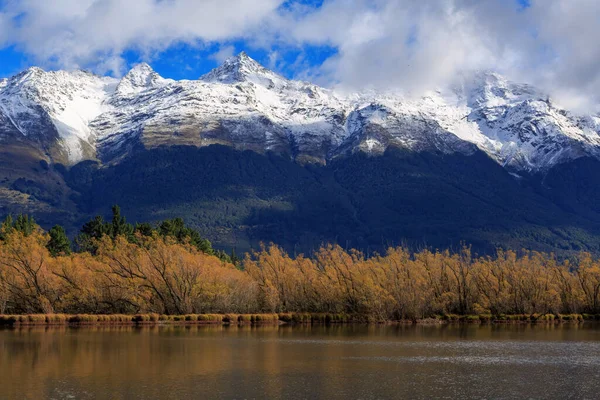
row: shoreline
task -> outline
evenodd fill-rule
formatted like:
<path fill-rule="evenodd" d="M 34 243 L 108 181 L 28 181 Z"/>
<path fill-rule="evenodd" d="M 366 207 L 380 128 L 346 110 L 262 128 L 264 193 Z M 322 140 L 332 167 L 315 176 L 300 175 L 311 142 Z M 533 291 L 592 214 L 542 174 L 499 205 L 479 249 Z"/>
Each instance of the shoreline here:
<path fill-rule="evenodd" d="M 524 314 L 516 315 L 459 315 L 451 314 L 440 316 L 416 319 L 380 320 L 364 315 L 308 313 L 236 314 L 196 314 L 176 315 L 142 314 L 129 315 L 125 314 L 36 314 L 0 315 L 0 327 L 27 326 L 73 326 L 126 325 L 134 326 L 141 325 L 260 325 L 313 324 L 360 324 L 441 325 L 458 323 L 463 324 L 548 324 L 600 322 L 600 315 L 582 314 L 536 314 L 528 315 Z"/>

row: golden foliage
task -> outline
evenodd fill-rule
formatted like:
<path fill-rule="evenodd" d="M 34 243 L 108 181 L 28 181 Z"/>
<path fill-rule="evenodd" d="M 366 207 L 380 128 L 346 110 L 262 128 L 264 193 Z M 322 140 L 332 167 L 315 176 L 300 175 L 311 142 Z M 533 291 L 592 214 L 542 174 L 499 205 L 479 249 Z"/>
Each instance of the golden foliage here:
<path fill-rule="evenodd" d="M 183 320 L 209 322 L 211 314 L 225 321 L 246 321 L 241 314 L 255 315 L 257 321 L 268 320 L 279 314 L 283 319 L 319 320 L 320 316 L 333 315 L 344 321 L 348 315 L 361 315 L 372 321 L 418 319 L 431 317 L 475 314 L 477 320 L 489 320 L 492 315 L 529 315 L 541 320 L 547 315 L 600 314 L 600 262 L 584 252 L 573 262 L 559 262 L 554 256 L 535 252 L 499 251 L 495 257 L 474 258 L 466 246 L 459 253 L 423 251 L 413 254 L 403 248 L 389 248 L 385 255 L 367 256 L 355 250 L 347 251 L 338 246 L 323 246 L 311 259 L 303 256 L 291 257 L 279 247 L 272 245 L 246 257 L 242 269 L 199 251 L 195 247 L 162 237 L 138 237 L 134 244 L 121 236 L 113 240 L 106 237 L 99 241 L 97 254 L 82 253 L 51 257 L 46 248 L 48 237 L 43 231 L 37 231 L 27 236 L 14 230 L 0 242 L 0 314 L 55 314 L 60 321 L 62 313 L 83 316 L 117 314 L 140 315 L 140 321 L 160 321 L 166 315 L 180 315 Z"/>

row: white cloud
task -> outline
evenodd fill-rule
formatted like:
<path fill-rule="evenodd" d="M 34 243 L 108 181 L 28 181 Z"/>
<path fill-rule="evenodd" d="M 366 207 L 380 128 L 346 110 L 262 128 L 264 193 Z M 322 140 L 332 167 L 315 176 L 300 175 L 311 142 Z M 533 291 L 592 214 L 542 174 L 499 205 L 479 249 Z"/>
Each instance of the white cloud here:
<path fill-rule="evenodd" d="M 278 24 L 292 28 L 281 30 L 282 39 L 290 43 L 334 46 L 339 51 L 320 67 L 318 79 L 350 87 L 372 86 L 381 88 L 398 87 L 415 94 L 448 83 L 465 71 L 489 69 L 503 73 L 511 78 L 535 84 L 546 90 L 568 107 L 582 109 L 596 109 L 600 101 L 600 48 L 595 42 L 600 35 L 600 3 L 596 0 L 533 0 L 530 7 L 522 8 L 516 0 L 329 0 L 319 9 L 282 15 Z"/>
<path fill-rule="evenodd" d="M 331 46 L 338 52 L 317 67 L 301 54 L 290 66 L 298 69 L 298 76 L 327 84 L 339 84 L 345 87 L 397 87 L 416 94 L 451 81 L 462 72 L 478 69 L 494 69 L 515 79 L 534 83 L 547 90 L 566 105 L 581 109 L 592 108 L 600 103 L 600 48 L 595 42 L 600 35 L 600 2 L 596 0 L 532 0 L 530 7 L 522 9 L 515 0 L 325 0 L 320 8 L 294 1 L 272 0 L 69 0 L 8 0 L 0 13 L 0 45 L 12 45 L 32 56 L 42 65 L 67 68 L 90 67 L 99 72 L 121 73 L 124 66 L 122 54 L 132 48 L 150 57 L 172 45 L 181 42 L 199 46 L 214 43 L 222 45 L 213 58 L 221 61 L 233 53 L 232 40 L 243 40 L 247 45 L 262 48 L 272 55 L 270 65 L 282 67 L 287 49 L 302 49 L 306 46 Z"/>
<path fill-rule="evenodd" d="M 527 67 L 530 73 L 536 75 L 540 85 L 551 88 L 553 94 L 561 100 L 565 106 L 572 108 L 596 108 L 600 102 L 600 48 L 597 44 L 597 39 L 600 35 L 600 2 L 593 0 L 574 0 L 570 1 L 552 0 L 543 1 L 534 0 L 530 9 L 531 23 L 535 28 L 537 49 L 531 54 L 538 54 Z"/>
<path fill-rule="evenodd" d="M 120 58 L 125 50 L 134 49 L 150 54 L 178 42 L 193 43 L 217 42 L 243 36 L 276 10 L 283 0 L 201 0 L 94 0 L 20 0 L 7 2 L 4 12 L 13 17 L 8 40 L 23 51 L 34 56 L 40 62 L 68 68 L 103 65 L 107 71 L 122 64 Z"/>
<path fill-rule="evenodd" d="M 235 47 L 230 45 L 225 45 L 227 46 L 221 46 L 219 50 L 215 53 L 211 55 L 211 58 L 218 62 L 218 63 L 222 63 L 233 56 L 235 53 Z"/>
<path fill-rule="evenodd" d="M 333 46 L 339 49 L 339 53 L 326 62 L 322 71 L 329 79 L 346 85 L 355 86 L 367 83 L 373 86 L 400 86 L 410 91 L 420 91 L 426 86 L 430 88 L 449 80 L 458 72 L 467 69 L 477 69 L 502 66 L 511 50 L 503 44 L 506 39 L 496 31 L 502 25 L 507 32 L 514 23 L 508 19 L 518 17 L 515 5 L 509 5 L 509 1 L 490 1 L 486 2 L 429 0 L 390 1 L 332 0 L 319 10 L 296 20 L 295 28 L 289 33 L 290 40 Z"/>
<path fill-rule="evenodd" d="M 8 40 L 11 30 L 11 19 L 9 15 L 0 11 L 0 48 L 1 48 L 5 46 L 9 43 Z"/>

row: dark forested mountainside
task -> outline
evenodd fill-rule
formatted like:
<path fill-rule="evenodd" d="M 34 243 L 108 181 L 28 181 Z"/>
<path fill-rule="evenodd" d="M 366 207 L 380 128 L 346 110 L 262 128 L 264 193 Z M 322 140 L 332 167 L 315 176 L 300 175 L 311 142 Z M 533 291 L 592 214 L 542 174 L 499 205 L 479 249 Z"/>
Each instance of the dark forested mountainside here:
<path fill-rule="evenodd" d="M 581 159 L 557 167 L 545 174 L 517 178 L 480 151 L 470 155 L 404 151 L 390 148 L 382 157 L 359 154 L 338 158 L 326 165 L 301 165 L 278 155 L 235 150 L 225 146 L 214 145 L 209 147 L 173 146 L 138 152 L 116 165 L 102 167 L 94 162 L 83 162 L 69 169 L 59 168 L 70 190 L 77 209 L 71 222 L 71 229 L 78 227 L 82 221 L 96 214 L 109 214 L 111 204 L 119 204 L 132 221 L 147 222 L 180 216 L 205 235 L 219 248 L 243 251 L 258 247 L 260 242 L 275 242 L 290 251 L 309 252 L 324 243 L 334 243 L 367 251 L 381 250 L 390 245 L 405 244 L 411 247 L 459 248 L 462 242 L 470 243 L 480 253 L 494 252 L 497 247 L 534 249 L 565 254 L 582 250 L 600 252 L 600 210 L 593 199 L 598 198 L 597 176 L 593 172 L 597 161 Z"/>

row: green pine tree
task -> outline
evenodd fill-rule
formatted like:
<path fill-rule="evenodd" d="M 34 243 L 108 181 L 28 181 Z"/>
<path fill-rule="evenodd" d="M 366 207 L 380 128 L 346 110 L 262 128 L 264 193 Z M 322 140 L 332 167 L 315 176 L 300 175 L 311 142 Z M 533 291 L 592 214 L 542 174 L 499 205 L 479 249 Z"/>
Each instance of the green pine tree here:
<path fill-rule="evenodd" d="M 235 248 L 232 248 L 232 249 L 231 253 L 229 257 L 231 261 L 232 264 L 236 266 L 239 266 L 241 260 L 239 258 L 236 253 Z"/>
<path fill-rule="evenodd" d="M 7 235 L 11 233 L 14 228 L 13 227 L 14 221 L 12 217 L 13 216 L 9 214 L 2 223 L 1 227 L 0 228 L 0 240 L 5 240 Z"/>
<path fill-rule="evenodd" d="M 47 247 L 51 255 L 55 257 L 59 255 L 69 255 L 71 252 L 71 243 L 67 236 L 64 228 L 60 225 L 56 225 L 49 230 L 50 239 L 46 247 Z"/>
<path fill-rule="evenodd" d="M 75 239 L 75 241 L 78 251 L 89 252 L 95 254 L 97 250 L 96 240 L 100 240 L 105 235 L 110 235 L 110 225 L 104 221 L 104 219 L 100 216 L 96 216 L 95 218 L 85 223 L 81 229 L 79 234 Z"/>
<path fill-rule="evenodd" d="M 158 227 L 158 233 L 164 237 L 172 237 L 181 243 L 188 241 L 199 250 L 207 254 L 214 254 L 214 251 L 210 242 L 210 241 L 202 237 L 199 232 L 186 226 L 182 218 L 176 218 L 171 220 L 166 220 L 160 223 Z"/>
<path fill-rule="evenodd" d="M 151 237 L 155 231 L 154 227 L 151 224 L 147 223 L 137 223 L 135 226 L 134 230 L 134 234 L 139 234 L 146 237 Z"/>
<path fill-rule="evenodd" d="M 0 230 L 0 239 L 4 240 L 6 236 L 13 231 L 17 231 L 22 233 L 23 235 L 28 236 L 32 234 L 38 227 L 33 217 L 29 216 L 25 214 L 19 214 L 15 220 L 11 215 L 8 215 L 1 225 Z"/>
<path fill-rule="evenodd" d="M 132 225 L 127 223 L 125 217 L 121 216 L 120 208 L 118 205 L 114 205 L 112 208 L 113 217 L 111 223 L 111 236 L 113 239 L 119 236 L 125 236 L 129 241 L 133 240 L 133 236 L 134 228 Z"/>
<path fill-rule="evenodd" d="M 25 214 L 20 214 L 16 219 L 14 223 L 14 229 L 22 233 L 26 236 L 31 235 L 37 227 L 34 218 Z"/>

